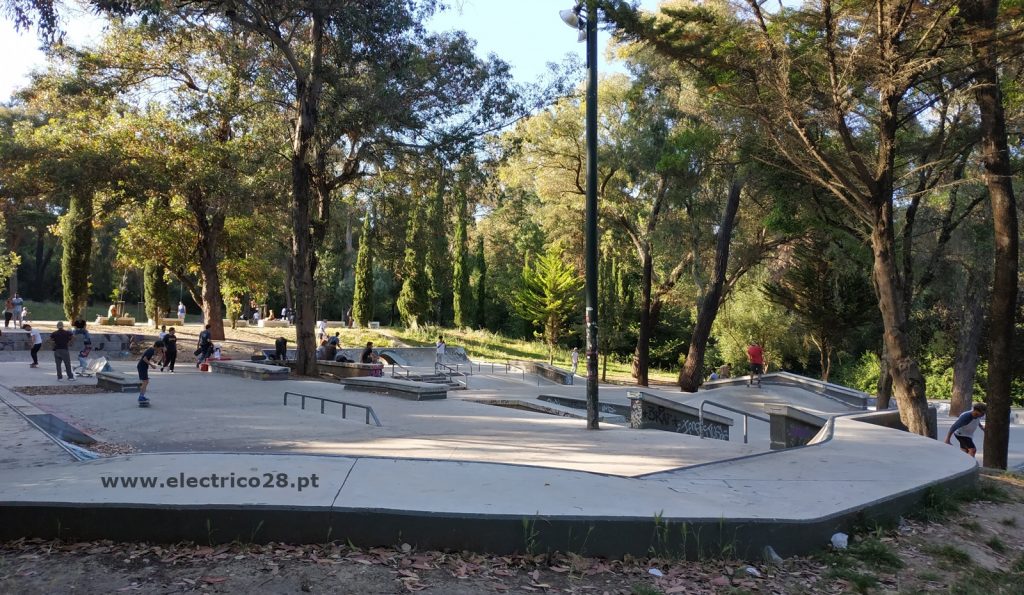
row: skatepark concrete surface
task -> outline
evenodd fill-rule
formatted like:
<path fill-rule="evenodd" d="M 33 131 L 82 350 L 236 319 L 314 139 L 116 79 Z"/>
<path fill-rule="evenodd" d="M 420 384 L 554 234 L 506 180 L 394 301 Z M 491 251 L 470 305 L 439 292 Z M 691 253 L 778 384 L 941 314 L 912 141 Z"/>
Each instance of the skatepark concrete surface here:
<path fill-rule="evenodd" d="M 978 474 L 975 460 L 938 441 L 859 421 L 871 415 L 793 385 L 727 386 L 691 395 L 667 388 L 642 390 L 697 407 L 704 398 L 763 415 L 763 404 L 783 402 L 832 419 L 810 446 L 769 452 L 767 423 L 751 420 L 749 443 L 743 444 L 740 416 L 710 407 L 712 413 L 734 418 L 729 442 L 603 423 L 601 431 L 586 431 L 584 420 L 488 405 L 487 399 L 536 399 L 540 394 L 583 398 L 585 387 L 556 385 L 497 366 L 482 368 L 469 379 L 469 390 L 449 391 L 447 400 L 422 402 L 344 389 L 338 384 L 308 380 L 261 381 L 200 372 L 184 361 L 174 374 L 151 372 L 150 409 L 138 409 L 134 394 L 23 395 L 10 388 L 59 384 L 45 357 L 43 367 L 30 370 L 24 362 L 0 363 L 0 428 L 4 453 L 0 458 L 0 540 L 28 536 L 86 539 L 319 542 L 344 539 L 358 545 L 393 545 L 497 552 L 558 550 L 612 556 L 655 552 L 692 557 L 725 551 L 755 558 L 766 544 L 785 556 L 823 548 L 832 533 L 872 519 L 893 520 L 933 489 L 969 486 Z M 80 462 L 29 422 L 48 413 L 101 442 L 131 444 L 139 453 Z M 327 404 L 323 415 L 313 400 L 302 411 L 293 397 L 283 405 L 284 391 L 329 398 L 372 407 L 382 426 L 366 425 L 361 409 L 350 407 L 342 420 L 339 405 Z M 629 387 L 601 386 L 600 401 L 626 404 Z M 113 362 L 115 369 L 134 374 L 134 362 Z"/>

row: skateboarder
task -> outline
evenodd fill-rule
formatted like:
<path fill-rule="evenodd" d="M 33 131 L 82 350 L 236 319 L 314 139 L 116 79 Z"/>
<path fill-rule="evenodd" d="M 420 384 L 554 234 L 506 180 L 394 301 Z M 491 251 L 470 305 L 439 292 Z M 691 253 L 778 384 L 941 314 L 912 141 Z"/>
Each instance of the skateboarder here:
<path fill-rule="evenodd" d="M 764 363 L 763 356 L 763 348 L 753 341 L 747 350 L 750 369 L 750 376 L 748 382 L 748 386 L 752 386 L 754 381 L 754 376 L 757 375 L 757 385 L 760 386 L 761 378 Z"/>
<path fill-rule="evenodd" d="M 145 395 L 149 380 L 148 372 L 150 368 L 157 368 L 157 362 L 161 361 L 164 355 L 164 341 L 156 341 L 153 346 L 145 350 L 140 359 L 137 365 L 138 374 L 141 382 L 140 387 L 140 393 L 138 397 L 138 403 L 140 407 L 148 407 L 150 403 L 149 399 Z"/>
<path fill-rule="evenodd" d="M 29 366 L 34 368 L 38 367 L 38 353 L 42 346 L 43 341 L 40 333 L 37 329 L 33 329 L 30 324 L 25 324 L 21 327 L 30 333 L 33 345 L 30 352 L 33 363 Z"/>
<path fill-rule="evenodd" d="M 973 440 L 974 431 L 979 428 L 984 432 L 986 428 L 981 423 L 981 419 L 986 415 L 987 407 L 985 403 L 974 403 L 972 409 L 960 415 L 949 430 L 945 439 L 945 444 L 951 444 L 951 437 L 955 436 L 962 451 L 973 457 L 976 455 L 977 448 Z"/>

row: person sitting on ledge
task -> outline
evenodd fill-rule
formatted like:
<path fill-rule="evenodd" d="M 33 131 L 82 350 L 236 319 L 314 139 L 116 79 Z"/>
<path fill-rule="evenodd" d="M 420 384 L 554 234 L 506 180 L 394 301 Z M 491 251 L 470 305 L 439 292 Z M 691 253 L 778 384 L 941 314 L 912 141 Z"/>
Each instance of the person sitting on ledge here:
<path fill-rule="evenodd" d="M 361 363 L 367 364 L 374 363 L 373 341 L 368 341 L 364 350 L 361 355 L 360 359 Z"/>

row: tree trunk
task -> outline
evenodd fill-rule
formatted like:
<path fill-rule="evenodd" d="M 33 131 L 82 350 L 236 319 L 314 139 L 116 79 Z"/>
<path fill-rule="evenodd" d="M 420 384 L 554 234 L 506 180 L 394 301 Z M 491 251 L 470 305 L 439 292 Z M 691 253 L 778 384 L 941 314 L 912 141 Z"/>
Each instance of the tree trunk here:
<path fill-rule="evenodd" d="M 978 350 L 983 329 L 985 292 L 982 284 L 974 282 L 973 276 L 968 282 L 967 300 L 960 326 L 953 368 L 953 382 L 949 415 L 954 417 L 972 408 L 973 396 L 973 388 L 979 356 Z"/>
<path fill-rule="evenodd" d="M 871 236 L 874 260 L 873 277 L 883 322 L 885 351 L 901 420 L 910 432 L 926 436 L 930 434 L 927 421 L 927 404 L 924 378 L 915 359 L 911 355 L 908 335 L 905 328 L 906 315 L 903 311 L 903 297 L 893 249 L 895 245 L 893 233 L 891 203 L 886 203 L 877 210 Z"/>
<path fill-rule="evenodd" d="M 704 356 L 708 339 L 721 302 L 728 264 L 731 236 L 738 209 L 743 183 L 737 180 L 733 182 L 730 188 L 727 204 L 718 232 L 714 269 L 714 276 L 710 290 L 699 305 L 698 315 L 691 339 L 687 357 L 679 377 L 680 389 L 686 392 L 696 392 L 702 383 Z"/>
<path fill-rule="evenodd" d="M 985 180 L 991 202 L 995 249 L 990 321 L 988 385 L 986 395 L 987 411 L 983 462 L 986 467 L 1006 469 L 1007 463 L 1011 401 L 1012 361 L 1012 346 L 1015 327 L 1015 312 L 1018 288 L 1018 223 L 1004 113 L 997 69 L 995 40 L 999 0 L 964 0 L 962 13 L 972 38 L 974 55 L 977 62 L 974 70 L 976 100 L 981 118 L 982 146 L 981 156 L 985 167 Z"/>
<path fill-rule="evenodd" d="M 641 256 L 642 273 L 640 290 L 641 294 L 638 335 L 633 362 L 633 374 L 639 386 L 649 386 L 649 364 L 650 342 L 653 332 L 651 314 L 652 303 L 653 261 L 649 246 L 645 246 Z"/>
<path fill-rule="evenodd" d="M 221 289 L 220 289 L 217 252 L 219 239 L 219 231 L 223 226 L 223 215 L 214 216 L 215 221 L 209 228 L 201 231 L 199 239 L 199 260 L 201 280 L 202 307 L 204 323 L 210 326 L 211 338 L 215 340 L 224 340 L 225 336 L 224 332 Z M 220 219 L 220 227 L 217 226 L 216 219 Z"/>

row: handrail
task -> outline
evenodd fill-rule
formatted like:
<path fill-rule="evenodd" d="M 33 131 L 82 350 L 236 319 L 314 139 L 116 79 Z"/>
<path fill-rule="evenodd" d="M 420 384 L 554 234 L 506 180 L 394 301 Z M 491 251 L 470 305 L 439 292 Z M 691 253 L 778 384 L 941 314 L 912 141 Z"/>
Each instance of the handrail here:
<path fill-rule="evenodd" d="M 770 423 L 770 419 L 742 410 L 710 400 L 703 400 L 700 405 L 699 410 L 699 438 L 704 439 L 704 409 L 705 405 L 712 405 L 720 408 L 729 411 L 743 415 L 743 430 L 744 444 L 748 443 L 748 418 L 751 417 L 758 420 Z"/>
<path fill-rule="evenodd" d="M 330 402 L 342 405 L 342 415 L 343 419 L 347 419 L 347 407 L 350 406 L 364 409 L 366 412 L 365 423 L 369 425 L 371 417 L 378 428 L 382 425 L 372 408 L 364 405 L 315 396 L 291 392 L 285 392 L 283 398 L 283 405 L 288 406 L 288 396 L 290 395 L 302 397 L 300 398 L 301 409 L 305 410 L 305 402 L 306 398 L 320 400 L 320 413 L 325 414 L 325 402 Z"/>
<path fill-rule="evenodd" d="M 439 362 L 435 362 L 435 373 L 439 373 L 445 376 L 450 383 L 453 382 L 463 385 L 468 390 L 468 382 L 470 373 L 465 373 L 459 372 L 457 363 L 454 369 L 449 365 Z M 454 379 L 455 375 L 462 376 L 465 380 L 465 381 Z M 439 372 L 439 370 L 445 370 L 448 372 Z"/>
<path fill-rule="evenodd" d="M 392 373 L 392 377 L 398 377 L 395 370 L 396 366 L 403 371 L 406 378 L 410 377 L 411 371 L 407 367 L 403 365 L 396 362 L 392 362 L 391 365 Z"/>

